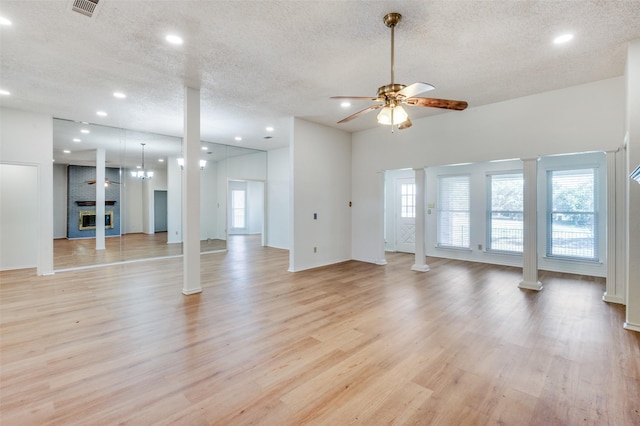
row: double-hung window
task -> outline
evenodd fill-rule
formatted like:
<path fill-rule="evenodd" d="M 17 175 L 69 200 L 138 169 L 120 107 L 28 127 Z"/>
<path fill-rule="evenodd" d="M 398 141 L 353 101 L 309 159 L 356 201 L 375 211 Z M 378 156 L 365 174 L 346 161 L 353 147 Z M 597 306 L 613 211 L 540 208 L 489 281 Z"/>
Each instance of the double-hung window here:
<path fill-rule="evenodd" d="M 581 168 L 566 170 L 547 170 L 547 233 L 546 256 L 551 257 L 558 257 L 598 261 L 598 240 L 597 181 L 598 177 L 597 168 Z"/>
<path fill-rule="evenodd" d="M 523 253 L 523 175 L 520 171 L 515 173 L 508 173 L 492 174 L 488 176 L 488 189 L 489 193 L 487 218 L 488 222 L 488 237 L 487 246 L 488 250 Z"/>
<path fill-rule="evenodd" d="M 457 248 L 470 248 L 470 179 L 468 175 L 459 175 L 457 176 L 440 176 L 438 179 L 438 213 L 437 219 L 438 231 L 438 246 Z"/>
<path fill-rule="evenodd" d="M 235 189 L 231 191 L 231 209 L 232 213 L 231 222 L 231 228 L 238 229 L 244 229 L 246 226 L 246 190 L 242 189 Z"/>

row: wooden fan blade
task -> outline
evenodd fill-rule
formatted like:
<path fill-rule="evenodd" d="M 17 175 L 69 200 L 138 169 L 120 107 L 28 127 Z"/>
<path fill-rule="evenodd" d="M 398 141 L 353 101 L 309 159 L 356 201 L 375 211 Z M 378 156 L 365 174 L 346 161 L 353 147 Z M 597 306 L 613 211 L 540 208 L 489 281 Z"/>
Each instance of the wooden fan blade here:
<path fill-rule="evenodd" d="M 466 101 L 447 100 L 443 99 L 427 98 L 409 98 L 404 101 L 407 105 L 413 106 L 430 107 L 447 109 L 454 110 L 462 110 L 466 109 L 468 105 Z"/>
<path fill-rule="evenodd" d="M 338 122 L 338 124 L 347 122 L 352 120 L 366 113 L 380 108 L 384 106 L 384 104 L 378 104 L 371 106 L 355 113 L 345 118 Z"/>
<path fill-rule="evenodd" d="M 436 89 L 433 85 L 426 83 L 417 82 L 410 85 L 399 91 L 396 95 L 402 98 L 411 98 L 425 92 Z"/>
<path fill-rule="evenodd" d="M 85 182 L 89 185 L 94 185 L 96 182 L 96 180 L 90 180 Z"/>
<path fill-rule="evenodd" d="M 410 119 L 408 117 L 404 122 L 398 125 L 398 130 L 402 130 L 408 128 L 412 126 L 412 123 Z"/>
<path fill-rule="evenodd" d="M 366 97 L 346 96 L 332 96 L 334 97 L 330 97 L 330 99 L 340 99 L 359 100 L 366 100 L 375 101 L 378 99 L 374 97 Z"/>

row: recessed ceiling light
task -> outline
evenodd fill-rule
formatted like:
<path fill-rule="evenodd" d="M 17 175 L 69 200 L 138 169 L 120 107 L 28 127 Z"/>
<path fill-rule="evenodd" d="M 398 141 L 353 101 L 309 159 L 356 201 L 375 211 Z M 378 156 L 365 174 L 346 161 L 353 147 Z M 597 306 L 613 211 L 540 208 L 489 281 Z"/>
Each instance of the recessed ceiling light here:
<path fill-rule="evenodd" d="M 136 169 L 141 169 L 142 167 L 140 165 L 136 165 Z"/>
<path fill-rule="evenodd" d="M 10 92 L 6 90 L 2 89 L 0 89 L 0 95 L 10 96 Z"/>
<path fill-rule="evenodd" d="M 81 139 L 77 138 L 75 138 L 74 137 L 73 142 L 81 142 Z"/>
<path fill-rule="evenodd" d="M 553 42 L 555 43 L 553 44 L 560 44 L 565 43 L 573 39 L 574 35 L 572 34 L 564 34 L 555 38 Z"/>
<path fill-rule="evenodd" d="M 266 131 L 271 132 L 275 131 L 274 130 L 274 128 L 270 126 L 268 127 L 266 127 Z"/>
<path fill-rule="evenodd" d="M 201 150 L 206 151 L 207 151 L 208 148 L 206 146 L 202 146 L 201 149 Z"/>
<path fill-rule="evenodd" d="M 96 113 L 98 116 L 105 117 L 108 115 L 106 112 L 102 111 L 97 111 Z"/>
<path fill-rule="evenodd" d="M 8 19 L 1 16 L 0 17 L 0 25 L 11 26 L 12 24 L 12 22 Z"/>
<path fill-rule="evenodd" d="M 344 102 L 340 103 L 341 107 L 346 108 L 351 106 L 351 103 L 346 101 Z"/>
<path fill-rule="evenodd" d="M 127 97 L 126 94 L 125 94 L 121 92 L 115 92 L 114 91 L 113 96 L 120 99 L 125 99 Z"/>
<path fill-rule="evenodd" d="M 70 150 L 63 150 L 63 153 L 68 154 L 72 153 L 71 152 Z"/>
<path fill-rule="evenodd" d="M 242 139 L 242 137 L 238 136 L 237 135 L 234 139 L 237 141 L 241 141 Z"/>
<path fill-rule="evenodd" d="M 90 133 L 90 131 L 86 129 L 81 129 L 80 132 L 86 134 Z"/>
<path fill-rule="evenodd" d="M 160 162 L 164 162 L 164 159 L 163 158 L 159 158 L 158 161 Z"/>
<path fill-rule="evenodd" d="M 176 35 L 170 34 L 166 36 L 166 41 L 172 44 L 179 45 L 183 44 L 183 39 Z"/>

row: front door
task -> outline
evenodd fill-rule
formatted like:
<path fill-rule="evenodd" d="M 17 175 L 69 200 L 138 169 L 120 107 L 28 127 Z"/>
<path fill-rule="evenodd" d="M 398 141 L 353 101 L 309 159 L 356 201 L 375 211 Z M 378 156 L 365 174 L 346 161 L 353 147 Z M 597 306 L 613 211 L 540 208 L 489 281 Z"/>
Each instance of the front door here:
<path fill-rule="evenodd" d="M 397 178 L 396 183 L 396 251 L 411 253 L 415 253 L 415 221 L 416 199 L 416 192 L 415 179 L 412 177 L 408 178 Z"/>

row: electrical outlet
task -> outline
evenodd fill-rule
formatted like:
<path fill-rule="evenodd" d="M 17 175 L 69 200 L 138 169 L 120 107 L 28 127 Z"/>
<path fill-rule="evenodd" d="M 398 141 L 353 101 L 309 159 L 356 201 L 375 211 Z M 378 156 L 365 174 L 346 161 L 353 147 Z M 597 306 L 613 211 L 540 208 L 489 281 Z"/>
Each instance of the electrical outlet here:
<path fill-rule="evenodd" d="M 317 253 L 317 247 L 314 247 L 313 250 L 314 253 Z"/>

